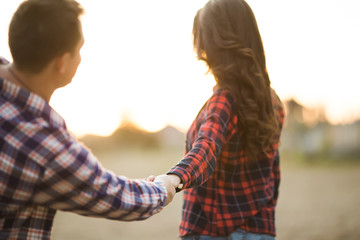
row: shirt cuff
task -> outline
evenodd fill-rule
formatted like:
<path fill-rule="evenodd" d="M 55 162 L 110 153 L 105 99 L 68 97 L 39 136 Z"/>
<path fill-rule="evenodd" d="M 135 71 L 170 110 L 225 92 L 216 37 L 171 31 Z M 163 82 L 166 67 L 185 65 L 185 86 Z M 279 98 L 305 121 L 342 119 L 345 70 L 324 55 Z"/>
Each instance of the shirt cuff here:
<path fill-rule="evenodd" d="M 159 200 L 160 208 L 159 210 L 160 212 L 165 205 L 166 201 L 168 197 L 168 195 L 167 190 L 165 186 L 162 182 L 158 181 L 159 182 L 154 182 L 154 184 L 156 184 L 158 188 L 160 188 L 162 192 L 162 195 L 160 192 L 161 200 Z"/>
<path fill-rule="evenodd" d="M 167 175 L 172 174 L 177 175 L 181 180 L 179 185 L 176 189 L 176 192 L 179 192 L 186 188 L 186 187 L 190 185 L 189 180 L 190 180 L 187 174 L 184 170 L 180 168 L 175 167 L 166 173 Z"/>

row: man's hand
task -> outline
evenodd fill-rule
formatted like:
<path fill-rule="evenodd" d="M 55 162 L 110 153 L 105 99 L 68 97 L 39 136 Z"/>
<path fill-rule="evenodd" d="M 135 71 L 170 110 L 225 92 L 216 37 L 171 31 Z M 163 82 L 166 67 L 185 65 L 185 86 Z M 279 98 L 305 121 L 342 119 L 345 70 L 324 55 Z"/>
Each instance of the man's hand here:
<path fill-rule="evenodd" d="M 176 188 L 180 185 L 181 179 L 176 175 L 172 174 L 168 175 L 164 174 L 156 177 L 154 176 L 150 176 L 146 179 L 149 181 L 157 182 L 161 182 L 166 188 L 167 192 L 167 199 L 165 205 L 165 206 L 169 204 L 172 200 L 174 196 L 176 193 Z"/>

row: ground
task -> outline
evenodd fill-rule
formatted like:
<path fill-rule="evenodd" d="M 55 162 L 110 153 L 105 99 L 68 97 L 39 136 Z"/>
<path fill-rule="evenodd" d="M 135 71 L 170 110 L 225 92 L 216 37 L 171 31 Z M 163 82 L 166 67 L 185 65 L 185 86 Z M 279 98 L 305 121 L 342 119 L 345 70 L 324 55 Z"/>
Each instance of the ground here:
<path fill-rule="evenodd" d="M 278 235 L 276 240 L 360 240 L 360 165 L 324 166 L 295 165 L 284 163 L 282 167 L 282 178 L 276 220 Z M 178 239 L 178 233 L 177 229 L 180 218 L 182 201 L 181 194 L 176 196 L 173 202 L 161 212 L 145 221 L 133 222 L 123 222 L 85 217 L 70 213 L 58 212 L 55 221 L 53 229 L 53 240 L 60 240 L 116 240 L 142 239 L 153 240 L 167 240 Z M 135 178 L 142 178 L 152 174 L 161 174 L 167 170 L 181 158 L 181 150 L 169 151 L 151 151 L 129 150 L 104 153 L 96 153 L 102 164 L 117 174 Z"/>

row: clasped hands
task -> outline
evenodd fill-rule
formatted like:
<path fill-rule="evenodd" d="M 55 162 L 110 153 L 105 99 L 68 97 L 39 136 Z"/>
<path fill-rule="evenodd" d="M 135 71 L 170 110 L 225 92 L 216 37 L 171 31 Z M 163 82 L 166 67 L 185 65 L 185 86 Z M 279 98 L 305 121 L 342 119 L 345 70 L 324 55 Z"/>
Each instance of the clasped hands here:
<path fill-rule="evenodd" d="M 180 177 L 174 174 L 165 174 L 157 176 L 152 175 L 147 178 L 148 181 L 155 182 L 161 182 L 165 187 L 167 191 L 167 198 L 165 204 L 165 206 L 169 204 L 172 200 L 174 197 L 176 193 L 176 188 L 178 188 L 181 182 L 181 181 Z"/>

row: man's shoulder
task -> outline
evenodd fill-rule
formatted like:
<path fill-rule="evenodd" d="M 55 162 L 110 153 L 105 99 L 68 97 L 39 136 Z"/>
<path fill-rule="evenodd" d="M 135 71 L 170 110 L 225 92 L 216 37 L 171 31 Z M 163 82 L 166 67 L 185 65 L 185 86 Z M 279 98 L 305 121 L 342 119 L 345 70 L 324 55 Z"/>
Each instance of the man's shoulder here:
<path fill-rule="evenodd" d="M 17 104 L 16 101 L 9 101 L 9 99 L 0 94 L 0 123 L 1 129 L 6 135 L 17 134 L 23 136 L 33 136 L 40 141 L 52 135 L 52 138 L 56 138 L 62 142 L 69 138 L 70 134 L 67 130 L 65 123 L 62 117 L 55 112 L 51 107 L 43 111 L 35 111 L 29 106 L 25 106 Z"/>
<path fill-rule="evenodd" d="M 7 64 L 10 62 L 8 60 L 3 57 L 0 56 L 0 64 Z"/>
<path fill-rule="evenodd" d="M 41 165 L 45 165 L 47 161 L 55 157 L 60 152 L 70 145 L 74 144 L 77 139 L 72 138 L 70 133 L 65 128 L 54 125 L 42 118 L 34 115 L 28 112 L 23 112 L 14 116 L 11 116 L 12 109 L 7 112 L 0 110 L 0 130 L 5 148 L 12 152 L 22 153 L 29 156 L 34 161 Z M 3 116 L 7 114 L 4 118 Z"/>

